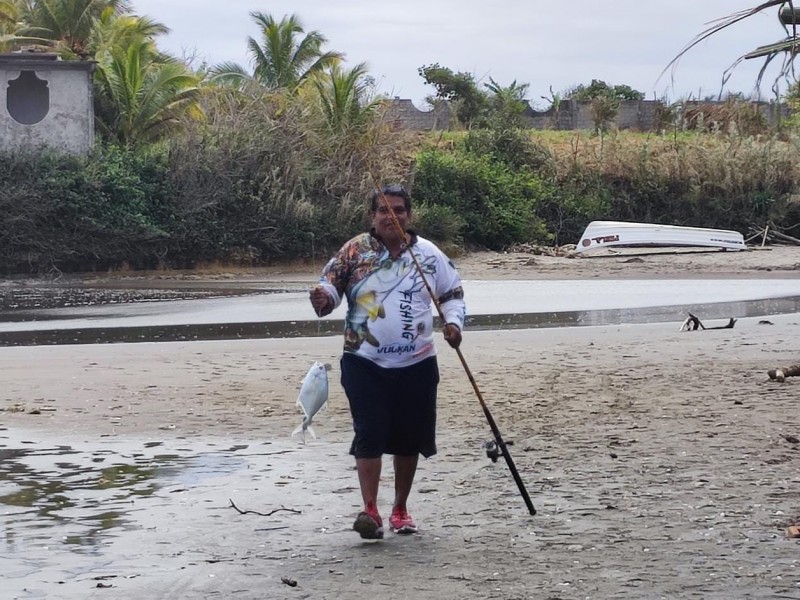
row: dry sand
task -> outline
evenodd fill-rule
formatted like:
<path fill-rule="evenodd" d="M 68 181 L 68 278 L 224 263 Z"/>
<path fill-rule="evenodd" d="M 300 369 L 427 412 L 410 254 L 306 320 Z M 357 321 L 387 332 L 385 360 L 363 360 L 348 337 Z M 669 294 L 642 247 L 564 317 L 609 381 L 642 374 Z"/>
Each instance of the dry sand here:
<path fill-rule="evenodd" d="M 359 507 L 357 481 L 346 449 L 351 435 L 346 402 L 338 381 L 339 338 L 0 348 L 0 456 L 6 464 L 0 483 L 0 568 L 12 597 L 27 598 L 457 598 L 800 598 L 798 541 L 785 536 L 787 527 L 800 519 L 800 427 L 796 420 L 800 378 L 770 382 L 767 369 L 800 362 L 800 314 L 770 317 L 771 326 L 746 317 L 729 330 L 679 332 L 676 324 L 465 333 L 463 353 L 506 440 L 538 513 L 529 517 L 504 462 L 491 463 L 480 446 L 491 437 L 479 404 L 455 353 L 440 345 L 439 455 L 422 463 L 410 506 L 422 530 L 416 537 L 388 536 L 383 542 L 363 542 L 349 528 Z M 705 277 L 799 277 L 800 249 L 782 248 L 771 251 L 586 259 L 568 259 L 515 254 L 472 254 L 457 261 L 464 278 Z M 288 438 L 300 418 L 294 403 L 301 379 L 314 359 L 332 362 L 330 406 L 315 423 L 319 440 Z M 277 269 L 198 276 L 285 281 L 314 280 L 309 269 Z M 391 463 L 387 460 L 381 494 L 384 514 L 391 502 Z M 170 280 L 196 280 L 197 274 L 160 274 Z"/>

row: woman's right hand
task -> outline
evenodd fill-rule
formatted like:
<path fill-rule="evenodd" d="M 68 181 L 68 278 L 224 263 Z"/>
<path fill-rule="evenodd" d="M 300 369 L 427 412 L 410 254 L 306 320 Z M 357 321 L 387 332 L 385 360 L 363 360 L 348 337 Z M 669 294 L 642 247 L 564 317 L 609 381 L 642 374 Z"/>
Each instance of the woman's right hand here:
<path fill-rule="evenodd" d="M 330 313 L 332 309 L 330 306 L 331 302 L 331 298 L 330 297 L 323 287 L 318 285 L 314 287 L 310 290 L 310 300 L 317 316 L 321 317 Z"/>

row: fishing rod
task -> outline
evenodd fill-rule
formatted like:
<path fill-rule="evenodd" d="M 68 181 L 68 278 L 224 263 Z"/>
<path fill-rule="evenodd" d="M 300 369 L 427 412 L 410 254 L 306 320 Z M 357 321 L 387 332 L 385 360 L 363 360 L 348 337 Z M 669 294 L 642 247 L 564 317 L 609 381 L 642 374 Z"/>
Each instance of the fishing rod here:
<path fill-rule="evenodd" d="M 536 515 L 536 510 L 527 491 L 494 418 L 459 347 L 455 347 L 455 351 L 478 399 L 495 440 L 497 447 L 502 454 L 523 499 L 531 515 Z M 382 189 L 378 184 L 371 170 L 367 169 L 369 175 L 383 205 L 390 217 L 399 239 L 402 240 L 402 248 L 410 250 L 406 241 L 405 233 L 397 218 Z M 435 307 L 442 325 L 447 325 L 439 300 L 434 293 L 425 276 L 423 269 L 413 251 L 408 251 L 416 268 Z"/>

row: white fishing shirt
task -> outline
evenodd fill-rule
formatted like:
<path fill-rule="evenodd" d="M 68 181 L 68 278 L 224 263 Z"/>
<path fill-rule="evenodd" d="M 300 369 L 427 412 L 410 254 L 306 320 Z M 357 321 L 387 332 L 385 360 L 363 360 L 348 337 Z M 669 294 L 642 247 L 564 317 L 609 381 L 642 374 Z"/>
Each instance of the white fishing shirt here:
<path fill-rule="evenodd" d="M 434 243 L 409 231 L 412 243 L 396 258 L 391 258 L 388 250 L 372 232 L 359 235 L 347 242 L 324 267 L 320 282 L 337 308 L 346 296 L 348 303 L 348 310 L 345 320 L 345 337 L 344 350 L 366 358 L 383 367 L 396 368 L 414 364 L 436 354 L 431 297 L 409 252 L 413 251 L 428 284 L 439 301 L 445 322 L 454 324 L 463 330 L 465 317 L 465 306 L 460 276 L 452 262 Z"/>

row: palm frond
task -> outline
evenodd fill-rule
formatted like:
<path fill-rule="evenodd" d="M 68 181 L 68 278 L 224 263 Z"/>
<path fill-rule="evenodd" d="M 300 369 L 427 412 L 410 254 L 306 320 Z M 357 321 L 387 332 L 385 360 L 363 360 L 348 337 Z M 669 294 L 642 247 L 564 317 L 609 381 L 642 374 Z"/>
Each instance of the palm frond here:
<path fill-rule="evenodd" d="M 739 11 L 708 23 L 709 26 L 688 43 L 667 65 L 659 76 L 659 79 L 670 70 L 673 80 L 675 70 L 679 62 L 687 53 L 698 45 L 712 36 L 738 23 L 773 7 L 781 6 L 794 12 L 794 3 L 790 0 L 767 0 L 752 8 Z M 778 54 L 787 53 L 789 59 L 784 61 L 779 78 L 786 75 L 791 68 L 792 62 L 799 45 L 800 46 L 795 25 L 793 25 L 791 34 L 787 39 L 777 43 L 762 47 L 741 56 L 729 67 L 725 70 L 722 80 L 722 87 L 726 84 L 736 66 L 746 59 L 759 58 L 766 58 L 765 63 L 757 76 L 756 87 L 759 87 L 768 66 Z M 784 29 L 789 32 L 784 23 Z"/>
<path fill-rule="evenodd" d="M 248 82 L 252 81 L 252 77 L 242 66 L 237 63 L 228 61 L 213 66 L 209 71 L 208 79 L 211 83 L 239 88 Z"/>

